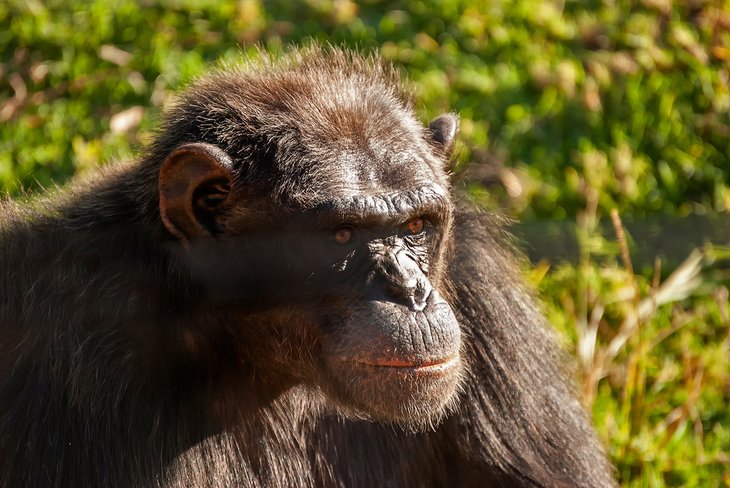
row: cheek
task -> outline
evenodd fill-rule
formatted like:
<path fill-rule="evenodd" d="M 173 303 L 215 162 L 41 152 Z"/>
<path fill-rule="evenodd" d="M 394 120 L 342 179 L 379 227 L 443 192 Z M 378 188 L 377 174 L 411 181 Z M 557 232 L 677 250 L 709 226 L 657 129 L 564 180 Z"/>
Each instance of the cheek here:
<path fill-rule="evenodd" d="M 309 307 L 282 306 L 264 311 L 247 320 L 230 325 L 235 331 L 236 340 L 240 345 L 240 349 L 246 353 L 245 360 L 257 366 L 257 370 L 266 371 L 279 376 L 301 381 L 310 381 L 317 375 L 316 358 L 320 356 L 322 329 L 316 326 L 316 313 Z M 255 349 L 250 345 L 255 344 Z"/>

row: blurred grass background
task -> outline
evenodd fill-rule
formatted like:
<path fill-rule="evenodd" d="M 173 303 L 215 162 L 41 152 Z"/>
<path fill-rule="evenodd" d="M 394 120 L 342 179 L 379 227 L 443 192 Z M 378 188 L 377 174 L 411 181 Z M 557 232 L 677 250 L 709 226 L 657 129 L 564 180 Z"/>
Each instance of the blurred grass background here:
<path fill-rule="evenodd" d="M 419 97 L 418 111 L 425 121 L 447 110 L 461 114 L 461 140 L 454 169 L 458 182 L 487 208 L 497 208 L 533 227 L 528 246 L 538 247 L 552 236 L 540 224 L 570 225 L 577 245 L 566 261 L 547 254 L 525 273 L 544 300 L 546 313 L 577 357 L 582 397 L 617 468 L 619 481 L 626 486 L 730 486 L 730 249 L 725 232 L 714 233 L 714 242 L 687 256 L 667 257 L 625 231 L 622 219 L 635 219 L 637 229 L 662 221 L 662 241 L 704 240 L 677 223 L 700 218 L 712 232 L 728 227 L 730 203 L 730 1 L 724 0 L 493 0 L 347 0 L 131 1 L 91 0 L 86 2 L 7 0 L 0 5 L 0 191 L 18 199 L 113 160 L 130 159 L 150 140 L 161 109 L 169 95 L 219 60 L 234 60 L 256 43 L 274 52 L 313 39 L 382 53 L 408 76 Z"/>

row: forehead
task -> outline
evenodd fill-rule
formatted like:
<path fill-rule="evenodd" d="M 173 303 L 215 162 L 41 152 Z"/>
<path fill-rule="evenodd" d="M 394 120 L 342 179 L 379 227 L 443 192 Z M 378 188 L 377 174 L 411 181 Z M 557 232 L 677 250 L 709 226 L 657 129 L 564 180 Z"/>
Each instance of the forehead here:
<path fill-rule="evenodd" d="M 438 183 L 441 177 L 436 169 L 429 164 L 428 155 L 420 154 L 417 148 L 389 146 L 382 141 L 376 141 L 364 150 L 357 148 L 334 151 L 331 155 L 331 159 L 328 163 L 332 169 L 328 188 L 346 193 L 351 192 L 376 193 L 380 192 L 387 193 L 416 186 L 422 186 L 430 182 Z"/>
<path fill-rule="evenodd" d="M 289 167 L 290 174 L 283 179 L 290 181 L 290 188 L 283 194 L 288 194 L 292 203 L 302 209 L 311 209 L 336 200 L 349 200 L 369 197 L 376 198 L 432 187 L 437 194 L 445 194 L 447 185 L 445 173 L 432 155 L 418 147 L 410 147 L 404 144 L 389 144 L 385 141 L 375 140 L 360 145 L 342 144 L 331 145 L 327 151 L 315 152 L 302 156 L 295 164 Z"/>
<path fill-rule="evenodd" d="M 294 157 L 285 157 L 287 176 L 295 185 L 290 190 L 307 200 L 364 194 L 386 194 L 433 184 L 446 188 L 448 180 L 441 161 L 436 157 L 426 141 L 424 128 L 410 116 L 364 116 L 353 113 L 348 119 L 336 121 L 320 120 L 318 124 L 302 128 L 296 149 L 292 151 Z"/>

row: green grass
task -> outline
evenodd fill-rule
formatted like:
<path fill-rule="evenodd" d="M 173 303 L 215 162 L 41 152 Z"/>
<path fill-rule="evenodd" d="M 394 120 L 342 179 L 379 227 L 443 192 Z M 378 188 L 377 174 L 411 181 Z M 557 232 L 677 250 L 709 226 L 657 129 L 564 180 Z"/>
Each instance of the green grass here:
<path fill-rule="evenodd" d="M 730 325 L 728 295 L 730 249 L 709 247 L 683 267 L 668 269 L 660 264 L 634 271 L 627 256 L 641 242 L 602 237 L 599 227 L 615 208 L 620 216 L 650 219 L 655 215 L 724 214 L 730 209 L 730 5 L 728 1 L 613 0 L 515 0 L 507 2 L 414 0 L 381 1 L 269 0 L 151 2 L 92 0 L 70 7 L 66 1 L 9 0 L 0 4 L 0 192 L 16 196 L 68 180 L 113 159 L 130 159 L 151 138 L 160 110 L 171 93 L 221 60 L 235 59 L 256 43 L 274 51 L 313 39 L 369 50 L 377 49 L 406 73 L 419 97 L 418 113 L 426 120 L 448 110 L 460 113 L 463 122 L 455 171 L 478 201 L 524 221 L 577 220 L 580 253 L 575 264 L 542 263 L 526 273 L 542 295 L 548 315 L 577 357 L 583 397 L 618 469 L 619 480 L 626 486 L 730 486 Z"/>

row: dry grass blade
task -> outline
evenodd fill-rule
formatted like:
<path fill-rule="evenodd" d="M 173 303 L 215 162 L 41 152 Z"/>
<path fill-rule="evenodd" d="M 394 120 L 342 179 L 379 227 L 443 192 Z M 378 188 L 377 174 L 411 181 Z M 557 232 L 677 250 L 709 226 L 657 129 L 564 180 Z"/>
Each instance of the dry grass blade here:
<path fill-rule="evenodd" d="M 629 315 L 622 324 L 617 334 L 610 342 L 606 348 L 603 360 L 603 367 L 604 371 L 623 348 L 636 329 L 639 323 L 651 317 L 656 308 L 665 304 L 682 300 L 690 296 L 699 287 L 702 282 L 700 274 L 702 267 L 703 254 L 695 249 L 688 257 L 658 288 L 654 294 L 641 300 L 637 308 L 637 313 Z"/>

